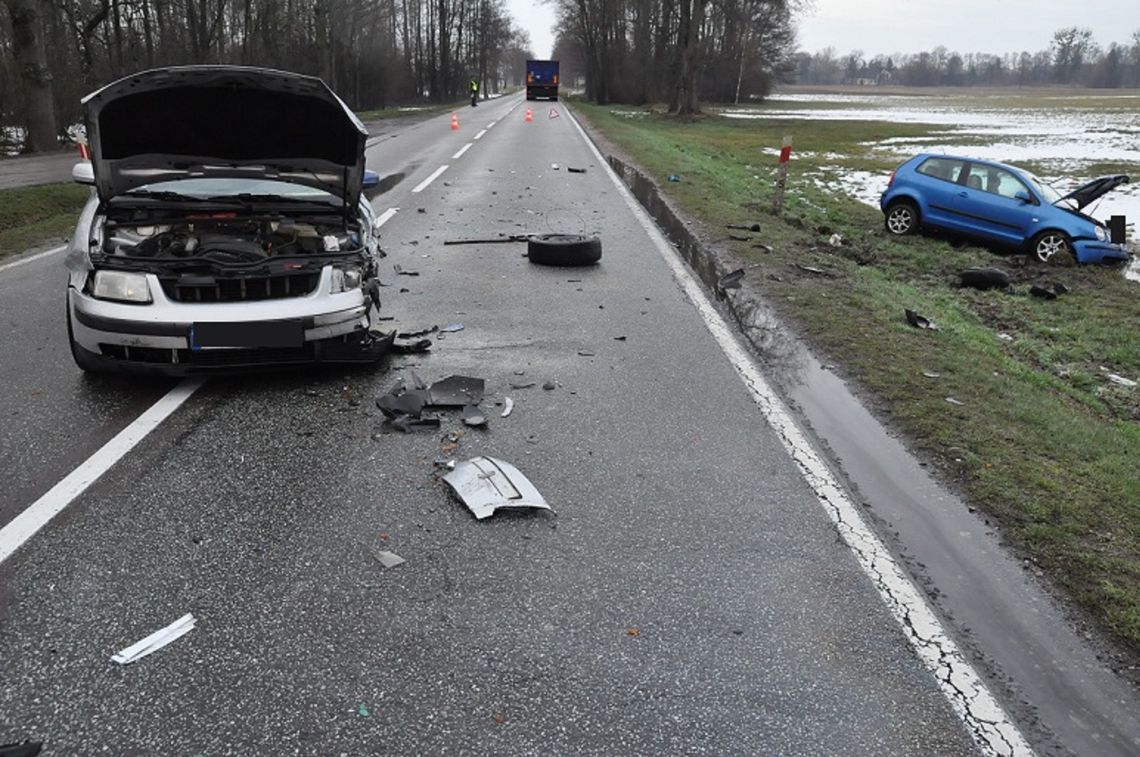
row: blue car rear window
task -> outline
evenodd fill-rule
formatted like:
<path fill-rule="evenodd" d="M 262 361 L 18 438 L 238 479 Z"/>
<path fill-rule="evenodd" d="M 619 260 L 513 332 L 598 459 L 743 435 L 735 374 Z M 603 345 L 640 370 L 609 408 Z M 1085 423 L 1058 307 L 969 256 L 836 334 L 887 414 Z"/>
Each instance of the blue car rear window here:
<path fill-rule="evenodd" d="M 928 158 L 915 170 L 919 173 L 952 182 L 957 182 L 964 167 L 964 161 L 945 158 Z"/>

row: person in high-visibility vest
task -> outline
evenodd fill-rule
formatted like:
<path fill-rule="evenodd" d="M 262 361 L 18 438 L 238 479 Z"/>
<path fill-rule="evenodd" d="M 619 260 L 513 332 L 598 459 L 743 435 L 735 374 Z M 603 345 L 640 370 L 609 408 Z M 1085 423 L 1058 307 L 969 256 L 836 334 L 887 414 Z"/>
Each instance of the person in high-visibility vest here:
<path fill-rule="evenodd" d="M 476 77 L 472 77 L 469 83 L 469 86 L 471 98 L 471 106 L 473 107 L 477 106 L 477 102 L 479 89 L 479 83 Z"/>

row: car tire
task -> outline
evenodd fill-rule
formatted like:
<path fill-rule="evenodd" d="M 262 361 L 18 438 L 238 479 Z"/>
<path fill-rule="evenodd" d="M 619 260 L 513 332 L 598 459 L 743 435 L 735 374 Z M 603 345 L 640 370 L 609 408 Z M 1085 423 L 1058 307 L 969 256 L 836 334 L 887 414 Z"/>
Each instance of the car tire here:
<path fill-rule="evenodd" d="M 894 236 L 904 236 L 916 233 L 920 225 L 920 214 L 916 205 L 911 200 L 896 200 L 889 205 L 886 210 L 884 224 L 888 233 Z"/>
<path fill-rule="evenodd" d="M 571 234 L 544 234 L 530 237 L 528 241 L 528 257 L 531 262 L 540 265 L 569 267 L 574 266 L 586 266 L 596 264 L 601 258 L 601 243 L 599 237 Z"/>
<path fill-rule="evenodd" d="M 100 356 L 87 350 L 78 344 L 74 339 L 71 313 L 69 304 L 66 318 L 68 337 L 71 353 L 74 361 L 81 370 L 88 373 L 97 373 L 103 371 L 103 366 L 101 365 Z"/>
<path fill-rule="evenodd" d="M 1042 264 L 1067 264 L 1075 261 L 1071 237 L 1063 232 L 1055 230 L 1047 230 L 1038 234 L 1031 240 L 1027 253 L 1027 257 L 1030 262 Z"/>

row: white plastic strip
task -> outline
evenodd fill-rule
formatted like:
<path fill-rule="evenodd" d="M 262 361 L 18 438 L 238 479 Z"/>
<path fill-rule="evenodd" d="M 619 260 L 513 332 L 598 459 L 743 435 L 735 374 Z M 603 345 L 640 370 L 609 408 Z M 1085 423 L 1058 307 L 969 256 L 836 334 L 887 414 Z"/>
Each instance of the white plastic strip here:
<path fill-rule="evenodd" d="M 590 150 L 602 165 L 672 271 L 674 277 L 688 297 L 751 394 L 755 402 L 850 549 L 920 658 L 977 744 L 986 755 L 1021 757 L 1034 754 L 1021 733 L 994 697 L 889 551 L 872 531 L 785 406 L 706 295 L 703 288 L 571 114 L 567 113 Z"/>
<path fill-rule="evenodd" d="M 124 665 L 132 663 L 166 646 L 186 634 L 195 627 L 195 617 L 191 614 L 186 614 L 166 627 L 155 632 L 112 656 L 114 662 Z"/>
<path fill-rule="evenodd" d="M 443 165 L 435 171 L 428 177 L 414 188 L 411 192 L 415 193 L 420 193 L 425 189 L 449 167 L 448 165 Z"/>
<path fill-rule="evenodd" d="M 67 245 L 61 245 L 61 246 L 7 263 L 0 265 L 0 272 L 1 272 L 31 263 L 49 256 L 57 254 L 67 249 Z"/>
<path fill-rule="evenodd" d="M 203 383 L 203 379 L 190 379 L 178 384 L 68 475 L 0 530 L 0 563 L 2 563 L 99 478 L 187 400 Z"/>

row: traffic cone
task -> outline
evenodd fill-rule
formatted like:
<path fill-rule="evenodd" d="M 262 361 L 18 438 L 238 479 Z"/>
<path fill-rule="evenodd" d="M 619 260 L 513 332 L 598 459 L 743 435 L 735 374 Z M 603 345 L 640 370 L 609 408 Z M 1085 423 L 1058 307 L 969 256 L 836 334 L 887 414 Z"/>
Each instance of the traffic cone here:
<path fill-rule="evenodd" d="M 451 130 L 459 130 L 460 128 L 457 113 L 453 113 L 451 119 Z"/>
<path fill-rule="evenodd" d="M 531 123 L 533 120 L 532 112 L 531 108 L 527 108 L 524 120 L 525 123 Z"/>

